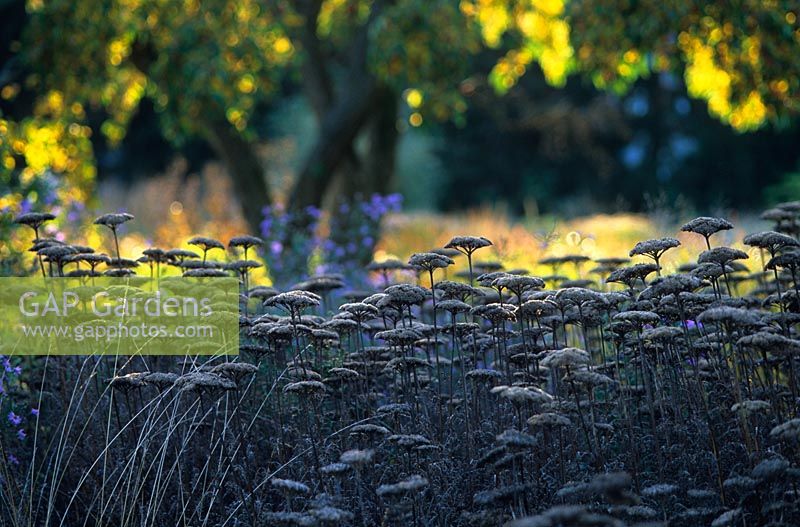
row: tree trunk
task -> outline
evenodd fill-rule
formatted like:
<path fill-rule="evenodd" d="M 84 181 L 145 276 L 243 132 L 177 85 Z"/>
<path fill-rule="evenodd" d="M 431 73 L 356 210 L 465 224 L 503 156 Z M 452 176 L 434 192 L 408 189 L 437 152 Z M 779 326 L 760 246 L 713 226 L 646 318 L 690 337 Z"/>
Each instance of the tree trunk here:
<path fill-rule="evenodd" d="M 254 145 L 248 141 L 227 121 L 210 121 L 204 125 L 204 135 L 218 157 L 222 160 L 228 171 L 234 186 L 244 217 L 248 224 L 251 232 L 255 234 L 260 234 L 260 224 L 263 219 L 262 211 L 265 206 L 271 204 L 271 194 L 265 178 L 264 169 L 261 162 L 256 153 Z"/>
<path fill-rule="evenodd" d="M 299 209 L 309 206 L 319 206 L 332 178 L 332 174 L 348 156 L 354 141 L 373 109 L 378 92 L 375 80 L 370 77 L 356 84 L 357 88 L 342 97 L 341 101 L 327 113 L 324 119 L 315 145 L 308 156 L 298 176 L 290 196 L 289 202 L 290 208 Z"/>
<path fill-rule="evenodd" d="M 397 127 L 398 99 L 393 91 L 387 87 L 382 87 L 376 101 L 373 116 L 366 128 L 365 132 L 368 142 L 368 149 L 364 157 L 363 165 L 357 183 L 359 187 L 355 190 L 367 194 L 378 193 L 384 195 L 390 192 L 396 170 L 396 158 L 399 135 Z"/>

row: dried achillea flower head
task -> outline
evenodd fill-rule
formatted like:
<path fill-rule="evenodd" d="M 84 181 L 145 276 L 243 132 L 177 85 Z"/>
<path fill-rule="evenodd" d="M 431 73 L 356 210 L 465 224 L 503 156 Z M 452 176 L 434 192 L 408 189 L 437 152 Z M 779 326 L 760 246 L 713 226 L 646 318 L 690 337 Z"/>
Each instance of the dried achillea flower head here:
<path fill-rule="evenodd" d="M 322 507 L 316 507 L 309 510 L 309 513 L 320 522 L 327 525 L 349 523 L 354 517 L 353 513 L 333 506 L 326 505 Z"/>
<path fill-rule="evenodd" d="M 212 249 L 224 249 L 224 245 L 219 241 L 212 238 L 200 236 L 197 236 L 190 239 L 187 243 L 190 245 L 194 245 L 202 248 L 204 252 L 206 252 Z"/>
<path fill-rule="evenodd" d="M 677 485 L 665 483 L 658 483 L 644 488 L 641 490 L 641 494 L 646 497 L 655 498 L 663 497 L 673 495 L 679 491 L 679 487 Z"/>
<path fill-rule="evenodd" d="M 155 386 L 160 390 L 166 389 L 172 386 L 178 378 L 177 374 L 170 372 L 151 372 L 144 375 L 143 379 L 147 384 Z"/>
<path fill-rule="evenodd" d="M 56 218 L 54 214 L 49 213 L 29 212 L 30 213 L 25 213 L 18 216 L 13 220 L 13 223 L 18 224 L 25 225 L 31 228 L 38 233 L 38 230 L 41 225 Z"/>
<path fill-rule="evenodd" d="M 780 233 L 772 231 L 766 231 L 747 235 L 743 240 L 743 244 L 769 250 L 771 256 L 774 256 L 776 251 L 785 247 L 795 247 L 800 245 L 796 239 L 790 236 Z"/>
<path fill-rule="evenodd" d="M 514 429 L 508 429 L 496 436 L 496 441 L 499 443 L 512 448 L 533 448 L 538 444 L 535 438 L 532 436 Z"/>
<path fill-rule="evenodd" d="M 364 450 L 352 449 L 342 453 L 340 457 L 340 462 L 358 469 L 363 467 L 372 462 L 374 455 L 374 450 Z"/>
<path fill-rule="evenodd" d="M 110 384 L 112 388 L 125 392 L 132 390 L 130 389 L 145 387 L 145 381 L 146 373 L 136 372 L 119 376 L 115 376 L 111 381 Z"/>
<path fill-rule="evenodd" d="M 408 478 L 394 484 L 390 484 L 380 485 L 375 492 L 380 496 L 396 496 L 408 493 L 418 493 L 428 486 L 428 480 L 420 475 L 413 475 Z"/>
<path fill-rule="evenodd" d="M 650 274 L 659 270 L 659 265 L 648 263 L 641 263 L 628 267 L 620 268 L 615 270 L 607 277 L 606 282 L 613 283 L 620 283 L 624 284 L 630 288 L 638 281 L 644 282 L 645 278 Z"/>
<path fill-rule="evenodd" d="M 248 249 L 255 246 L 260 246 L 264 243 L 262 239 L 254 236 L 248 235 L 242 235 L 231 238 L 228 245 L 230 247 L 240 247 L 244 249 Z"/>
<path fill-rule="evenodd" d="M 383 300 L 387 303 L 393 304 L 399 306 L 407 306 L 421 304 L 424 300 L 430 296 L 430 292 L 424 288 L 410 284 L 398 284 L 387 287 L 384 292 L 387 296 Z"/>
<path fill-rule="evenodd" d="M 211 393 L 215 392 L 235 389 L 236 385 L 233 381 L 229 379 L 216 374 L 197 371 L 199 372 L 192 372 L 182 375 L 175 380 L 174 384 L 176 388 L 182 391 L 208 392 Z"/>
<path fill-rule="evenodd" d="M 327 475 L 340 476 L 345 474 L 351 470 L 351 466 L 345 463 L 340 462 L 336 462 L 321 467 L 320 470 L 321 473 Z"/>
<path fill-rule="evenodd" d="M 629 253 L 629 256 L 644 255 L 651 257 L 657 262 L 661 255 L 669 249 L 680 246 L 680 241 L 674 238 L 668 237 L 663 237 L 665 238 L 654 239 L 638 242 Z"/>
<path fill-rule="evenodd" d="M 567 367 L 576 367 L 591 364 L 591 357 L 588 352 L 577 348 L 568 347 L 563 349 L 548 351 L 546 355 L 541 361 L 541 365 L 548 368 Z"/>
<path fill-rule="evenodd" d="M 746 414 L 769 410 L 771 407 L 770 403 L 766 401 L 756 400 L 745 400 L 741 402 L 734 404 L 731 408 L 731 412 L 742 412 Z"/>
<path fill-rule="evenodd" d="M 755 480 L 765 482 L 770 481 L 774 481 L 782 477 L 790 466 L 789 462 L 785 459 L 776 456 L 772 458 L 764 460 L 754 467 L 750 474 Z"/>
<path fill-rule="evenodd" d="M 681 227 L 681 231 L 699 234 L 707 238 L 714 234 L 723 230 L 728 230 L 733 229 L 734 225 L 730 222 L 722 218 L 714 217 L 698 217 L 686 223 Z"/>
<path fill-rule="evenodd" d="M 537 427 L 568 427 L 572 425 L 572 423 L 570 419 L 562 415 L 551 412 L 546 412 L 534 415 L 527 420 L 527 422 L 530 426 Z"/>
<path fill-rule="evenodd" d="M 725 265 L 735 260 L 740 260 L 747 259 L 750 257 L 743 251 L 727 247 L 717 247 L 701 253 L 698 258 L 698 263 L 713 263 L 721 265 Z"/>
<path fill-rule="evenodd" d="M 274 306 L 283 308 L 292 315 L 296 315 L 307 308 L 319 306 L 321 302 L 321 297 L 311 292 L 298 290 L 278 294 L 267 299 L 264 303 L 265 306 L 270 307 Z"/>
<path fill-rule="evenodd" d="M 794 418 L 796 419 L 791 419 L 781 424 L 774 427 L 770 432 L 770 436 L 776 439 L 789 443 L 797 442 L 800 438 L 800 418 Z"/>
<path fill-rule="evenodd" d="M 489 369 L 474 369 L 469 371 L 465 374 L 466 378 L 476 382 L 489 383 L 493 382 L 498 381 L 504 377 L 502 373 L 498 371 Z"/>
<path fill-rule="evenodd" d="M 540 389 L 535 387 L 509 386 L 502 385 L 491 389 L 491 393 L 498 394 L 502 397 L 516 404 L 535 403 L 545 403 L 550 402 L 553 398 L 551 395 Z"/>
<path fill-rule="evenodd" d="M 484 237 L 466 236 L 455 236 L 444 247 L 458 250 L 465 254 L 470 255 L 478 249 L 492 245 L 491 241 Z"/>
<path fill-rule="evenodd" d="M 307 380 L 303 381 L 300 381 L 287 384 L 283 389 L 284 393 L 292 393 L 300 396 L 315 397 L 320 397 L 325 395 L 326 391 L 326 387 L 322 382 L 314 380 Z"/>
<path fill-rule="evenodd" d="M 425 253 L 414 253 L 409 259 L 409 265 L 419 270 L 429 271 L 430 272 L 438 268 L 444 268 L 455 263 L 450 257 L 439 254 L 437 253 L 427 252 Z"/>
<path fill-rule="evenodd" d="M 94 220 L 94 224 L 107 226 L 112 229 L 114 229 L 118 226 L 126 222 L 133 220 L 134 216 L 128 213 L 108 213 L 100 216 Z"/>
<path fill-rule="evenodd" d="M 311 491 L 307 485 L 297 481 L 288 479 L 272 478 L 270 481 L 271 486 L 280 491 L 286 494 L 295 495 L 308 495 Z"/>

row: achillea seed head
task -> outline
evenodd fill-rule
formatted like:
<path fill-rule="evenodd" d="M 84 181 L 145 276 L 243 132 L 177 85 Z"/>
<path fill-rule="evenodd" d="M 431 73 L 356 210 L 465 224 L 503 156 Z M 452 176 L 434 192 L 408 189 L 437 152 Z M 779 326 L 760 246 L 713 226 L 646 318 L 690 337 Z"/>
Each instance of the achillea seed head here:
<path fill-rule="evenodd" d="M 408 478 L 394 484 L 387 484 L 379 486 L 376 491 L 379 496 L 396 496 L 408 493 L 418 493 L 428 486 L 428 480 L 420 475 L 413 475 Z"/>
<path fill-rule="evenodd" d="M 375 454 L 373 450 L 360 450 L 354 449 L 343 452 L 340 457 L 340 462 L 358 469 L 363 467 L 372 462 Z"/>
<path fill-rule="evenodd" d="M 698 217 L 686 223 L 681 227 L 681 231 L 688 232 L 692 232 L 707 237 L 720 231 L 733 229 L 733 224 L 723 218 L 711 217 Z"/>
<path fill-rule="evenodd" d="M 105 214 L 95 219 L 94 224 L 107 226 L 112 229 L 114 229 L 118 226 L 134 219 L 134 216 L 128 213 L 108 213 L 110 214 Z"/>

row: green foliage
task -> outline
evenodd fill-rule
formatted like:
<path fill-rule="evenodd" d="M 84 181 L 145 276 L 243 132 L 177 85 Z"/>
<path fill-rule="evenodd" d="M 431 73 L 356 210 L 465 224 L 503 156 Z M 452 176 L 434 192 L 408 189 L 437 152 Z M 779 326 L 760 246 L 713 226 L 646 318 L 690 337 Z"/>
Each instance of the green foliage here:
<path fill-rule="evenodd" d="M 766 187 L 763 193 L 763 201 L 766 203 L 775 203 L 791 201 L 800 199 L 800 171 L 785 174 L 781 180 L 777 183 Z"/>

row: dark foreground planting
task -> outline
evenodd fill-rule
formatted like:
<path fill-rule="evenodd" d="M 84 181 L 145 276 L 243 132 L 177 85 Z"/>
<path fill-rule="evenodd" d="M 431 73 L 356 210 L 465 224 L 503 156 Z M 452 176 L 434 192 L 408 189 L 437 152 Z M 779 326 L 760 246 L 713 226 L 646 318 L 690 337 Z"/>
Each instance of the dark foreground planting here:
<path fill-rule="evenodd" d="M 750 234 L 743 241 L 762 257 L 753 274 L 741 262 L 749 253 L 715 244 L 715 233 L 734 227 L 721 218 L 696 218 L 682 228 L 704 239 L 707 249 L 677 274 L 662 274 L 661 255 L 680 244 L 674 237 L 642 241 L 628 255 L 591 262 L 581 256 L 550 258 L 553 275 L 540 278 L 480 258 L 490 240 L 463 235 L 436 252 L 413 254 L 408 262 L 374 262 L 367 269 L 386 286 L 380 291 L 349 291 L 339 275 L 315 276 L 283 292 L 257 284 L 251 275 L 262 240 L 244 235 L 229 241 L 227 264 L 215 260 L 226 248 L 211 238 L 192 239 L 197 252 L 150 249 L 136 262 L 121 256 L 117 243 L 112 257 L 52 240 L 36 240 L 37 273 L 76 276 L 146 274 L 176 268 L 190 277 L 239 276 L 242 282 L 239 357 L 55 357 L 6 360 L 1 402 L 8 422 L 0 431 L 0 523 L 7 525 L 299 525 L 490 525 L 541 526 L 692 525 L 737 526 L 800 524 L 800 427 L 799 404 L 800 245 L 797 240 L 800 203 L 787 203 L 765 213 L 776 223 L 775 231 Z M 116 242 L 117 226 L 134 218 L 126 214 L 109 214 L 96 220 Z M 27 214 L 17 219 L 38 233 L 49 215 Z M 601 279 L 567 280 L 558 273 L 567 267 Z M 445 273 L 458 258 L 466 271 Z"/>

